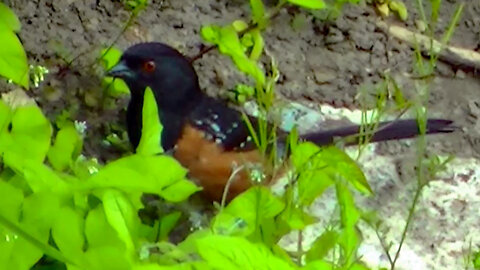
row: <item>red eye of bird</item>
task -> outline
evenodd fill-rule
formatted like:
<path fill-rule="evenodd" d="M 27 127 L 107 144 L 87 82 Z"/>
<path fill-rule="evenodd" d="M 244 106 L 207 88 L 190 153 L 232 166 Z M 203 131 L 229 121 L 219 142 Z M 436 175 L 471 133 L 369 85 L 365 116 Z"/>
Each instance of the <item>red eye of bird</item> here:
<path fill-rule="evenodd" d="M 143 63 L 142 68 L 145 72 L 150 73 L 152 73 L 155 69 L 156 65 L 155 67 L 155 62 L 153 61 L 147 61 Z"/>

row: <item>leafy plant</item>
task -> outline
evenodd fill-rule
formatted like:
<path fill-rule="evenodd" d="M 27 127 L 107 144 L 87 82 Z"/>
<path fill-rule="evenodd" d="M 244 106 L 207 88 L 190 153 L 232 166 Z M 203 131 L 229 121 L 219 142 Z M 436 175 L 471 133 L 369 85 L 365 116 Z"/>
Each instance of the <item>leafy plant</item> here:
<path fill-rule="evenodd" d="M 29 89 L 29 68 L 26 55 L 22 45 L 16 34 L 21 28 L 21 24 L 16 16 L 4 3 L 0 3 L 0 40 L 2 40 L 2 49 L 0 52 L 0 75 L 10 80 L 15 83 Z"/>
<path fill-rule="evenodd" d="M 80 155 L 82 139 L 72 124 L 63 126 L 57 134 L 55 143 L 50 147 L 50 138 L 52 131 L 50 125 L 37 106 L 28 106 L 12 109 L 3 102 L 0 102 L 0 151 L 4 169 L 0 175 L 2 190 L 1 204 L 9 207 L 2 207 L 0 214 L 1 252 L 0 265 L 12 269 L 29 269 L 45 254 L 68 265 L 69 269 L 131 269 L 142 264 L 138 259 L 137 251 L 145 241 L 153 242 L 157 227 L 150 227 L 142 224 L 136 212 L 142 207 L 140 200 L 141 193 L 154 193 L 170 202 L 180 202 L 199 189 L 184 177 L 186 172 L 173 158 L 155 154 L 159 152 L 159 126 L 157 117 L 157 124 L 146 125 L 142 139 L 144 145 L 138 149 L 138 153 L 112 162 L 103 167 L 95 162 Z M 157 116 L 155 103 L 151 91 L 147 91 L 143 115 L 150 119 L 153 115 Z M 168 234 L 172 227 L 163 225 L 164 234 Z M 46 158 L 52 167 L 45 164 Z M 154 153 L 151 149 L 158 149 Z"/>

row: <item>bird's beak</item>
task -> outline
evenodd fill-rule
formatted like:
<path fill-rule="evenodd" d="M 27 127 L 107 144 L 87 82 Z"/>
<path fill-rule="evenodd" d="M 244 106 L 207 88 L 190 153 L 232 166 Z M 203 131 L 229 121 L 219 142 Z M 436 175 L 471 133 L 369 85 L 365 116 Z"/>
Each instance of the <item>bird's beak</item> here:
<path fill-rule="evenodd" d="M 112 68 L 108 71 L 107 72 L 107 76 L 109 76 L 117 78 L 133 78 L 135 75 L 133 71 L 128 67 L 124 61 L 121 61 L 118 63 Z"/>

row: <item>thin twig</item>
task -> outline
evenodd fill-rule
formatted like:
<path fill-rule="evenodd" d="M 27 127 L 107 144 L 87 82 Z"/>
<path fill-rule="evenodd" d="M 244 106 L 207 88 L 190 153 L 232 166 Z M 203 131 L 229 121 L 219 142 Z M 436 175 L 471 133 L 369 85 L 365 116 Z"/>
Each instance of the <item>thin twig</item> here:
<path fill-rule="evenodd" d="M 236 175 L 242 170 L 243 170 L 245 166 L 244 165 L 238 166 L 234 165 L 234 169 L 227 182 L 224 188 L 223 195 L 222 193 L 221 208 L 219 209 L 224 209 L 226 202 L 227 197 L 230 186 L 235 180 Z"/>

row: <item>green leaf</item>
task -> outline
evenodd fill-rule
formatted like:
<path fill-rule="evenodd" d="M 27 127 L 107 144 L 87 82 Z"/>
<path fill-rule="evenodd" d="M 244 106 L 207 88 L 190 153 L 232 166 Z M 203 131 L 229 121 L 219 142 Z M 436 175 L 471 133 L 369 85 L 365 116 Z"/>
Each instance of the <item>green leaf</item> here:
<path fill-rule="evenodd" d="M 120 239 L 118 235 L 111 225 L 107 221 L 102 205 L 100 205 L 88 212 L 85 222 L 85 235 L 89 248 L 94 248 L 98 247 L 111 246 L 122 247 L 125 251 L 125 245 Z"/>
<path fill-rule="evenodd" d="M 53 193 L 49 192 L 38 192 L 32 194 L 24 199 L 23 208 L 22 219 L 21 224 L 26 226 L 26 228 L 30 229 L 30 232 L 39 239 L 47 242 L 52 225 L 56 218 L 57 214 L 60 209 L 60 198 Z"/>
<path fill-rule="evenodd" d="M 72 124 L 68 124 L 63 127 L 57 134 L 56 139 L 54 145 L 50 149 L 47 155 L 50 163 L 57 171 L 62 171 L 68 168 L 73 160 L 76 160 L 81 151 L 83 142 L 80 135 Z"/>
<path fill-rule="evenodd" d="M 389 2 L 389 8 L 397 14 L 397 15 L 400 19 L 405 21 L 408 17 L 408 14 L 407 9 L 404 3 L 400 1 L 393 1 Z"/>
<path fill-rule="evenodd" d="M 0 233 L 2 236 L 0 239 L 0 265 L 9 269 L 29 269 L 41 258 L 44 253 L 62 262 L 70 262 L 66 257 L 48 244 L 51 226 L 60 207 L 60 200 L 53 193 L 44 192 L 42 193 L 35 193 L 25 198 L 23 202 L 22 222 L 18 223 L 13 220 L 9 220 L 0 214 Z"/>
<path fill-rule="evenodd" d="M 122 51 L 119 49 L 115 47 L 109 47 L 111 48 L 106 48 L 102 49 L 100 53 L 102 62 L 101 60 L 102 66 L 106 69 L 104 70 L 108 70 L 110 69 L 117 64 L 120 59 L 122 55 Z"/>
<path fill-rule="evenodd" d="M 245 53 L 245 48 L 242 44 L 235 29 L 231 24 L 222 28 L 215 26 L 206 26 L 202 27 L 201 32 L 202 37 L 207 41 L 217 45 L 221 53 L 230 56 L 233 61 L 239 70 L 251 76 L 258 84 L 263 85 L 265 82 L 265 75 L 259 67 L 256 61 L 249 58 Z"/>
<path fill-rule="evenodd" d="M 301 230 L 305 228 L 307 226 L 312 224 L 316 222 L 315 218 L 311 216 L 304 211 L 299 207 L 298 206 L 290 205 L 286 210 L 281 213 L 280 218 L 283 222 L 288 225 L 289 232 L 291 230 Z"/>
<path fill-rule="evenodd" d="M 162 190 L 159 194 L 165 199 L 170 202 L 180 202 L 185 200 L 189 197 L 194 193 L 198 191 L 202 190 L 202 188 L 197 186 L 192 182 L 187 180 L 180 180 L 182 181 L 178 181 Z"/>
<path fill-rule="evenodd" d="M 105 77 L 103 80 L 102 87 L 106 89 L 108 96 L 114 97 L 118 97 L 130 94 L 130 91 L 127 85 L 123 80 L 110 77 Z"/>
<path fill-rule="evenodd" d="M 180 183 L 178 187 L 173 187 L 177 182 L 190 181 L 185 179 L 186 171 L 176 160 L 168 156 L 148 156 L 136 154 L 111 162 L 90 178 L 85 181 L 85 189 L 117 188 L 128 193 L 137 192 L 152 193 L 172 198 L 165 194 L 164 189 L 168 189 L 170 185 L 173 190 L 185 190 L 184 186 L 188 186 L 190 184 Z M 177 195 L 174 194 L 172 195 L 175 199 Z"/>
<path fill-rule="evenodd" d="M 262 54 L 263 53 L 264 45 L 264 41 L 260 31 L 258 30 L 254 30 L 251 32 L 252 38 L 253 36 L 254 45 L 251 51 L 250 55 L 250 59 L 257 61 Z"/>
<path fill-rule="evenodd" d="M 340 181 L 336 181 L 336 190 L 337 198 L 340 208 L 340 215 L 342 227 L 342 231 L 340 234 L 338 241 L 343 250 L 347 261 L 347 265 L 352 264 L 356 259 L 355 255 L 358 247 L 360 243 L 360 237 L 357 231 L 356 226 L 361 216 L 360 212 L 355 205 L 353 196 L 349 190 L 347 186 Z"/>
<path fill-rule="evenodd" d="M 21 29 L 21 24 L 19 20 L 13 11 L 7 6 L 3 3 L 0 2 L 0 28 L 6 27 L 8 29 L 14 32 L 19 32 Z"/>
<path fill-rule="evenodd" d="M 85 244 L 84 233 L 84 220 L 80 213 L 69 207 L 62 207 L 56 214 L 56 218 L 51 230 L 52 236 L 58 249 L 66 256 L 77 263 L 81 263 L 83 260 L 83 248 Z"/>
<path fill-rule="evenodd" d="M 285 207 L 283 202 L 272 194 L 266 187 L 261 186 L 257 186 L 250 189 L 238 196 L 224 209 L 215 217 L 212 227 L 215 232 L 220 234 L 248 236 L 254 233 L 259 234 L 260 226 L 267 221 L 271 220 L 281 212 Z"/>
<path fill-rule="evenodd" d="M 250 4 L 252 12 L 252 18 L 254 22 L 258 24 L 259 28 L 264 28 L 266 23 L 265 17 L 265 13 L 264 6 L 262 0 L 250 0 Z"/>
<path fill-rule="evenodd" d="M 472 264 L 473 262 L 474 269 L 480 269 L 480 251 L 478 251 L 474 253 L 472 257 L 473 257 L 472 260 Z"/>
<path fill-rule="evenodd" d="M 0 76 L 2 76 L 13 81 L 15 83 L 28 89 L 29 87 L 29 68 L 26 54 L 22 45 L 20 41 L 16 35 L 12 30 L 0 23 L 0 40 L 2 40 L 2 50 L 0 50 Z"/>
<path fill-rule="evenodd" d="M 14 112 L 11 123 L 12 127 L 10 132 L 2 136 L 3 141 L 2 142 L 5 153 L 4 154 L 4 159 L 6 164 L 21 171 L 22 169 L 22 164 L 27 160 L 31 160 L 38 163 L 42 163 L 44 160 L 50 145 L 50 138 L 52 133 L 52 129 L 50 123 L 45 117 L 37 106 L 26 106 L 17 108 Z"/>
<path fill-rule="evenodd" d="M 327 169 L 328 165 L 321 157 L 321 152 L 324 151 L 312 143 L 301 143 L 292 148 L 292 155 L 290 156 L 291 160 L 295 167 L 296 172 L 298 175 L 298 203 L 301 205 L 309 205 L 329 187 L 334 183 L 332 178 Z"/>
<path fill-rule="evenodd" d="M 348 269 L 353 270 L 370 270 L 372 269 L 368 267 L 359 263 L 355 263 Z"/>
<path fill-rule="evenodd" d="M 45 191 L 54 192 L 56 197 L 65 196 L 71 193 L 70 186 L 56 173 L 49 167 L 44 164 L 35 162 L 34 161 L 26 160 L 23 165 L 23 175 L 30 188 L 35 192 L 41 192 Z"/>
<path fill-rule="evenodd" d="M 0 137 L 3 132 L 7 132 L 8 123 L 10 123 L 12 112 L 8 105 L 2 100 L 0 98 Z M 0 149 L 0 153 L 2 150 L 3 149 Z"/>
<path fill-rule="evenodd" d="M 198 251 L 201 257 L 214 269 L 240 269 L 244 270 L 271 269 L 281 270 L 294 269 L 288 262 L 284 261 L 272 254 L 268 248 L 262 244 L 254 244 L 243 238 L 237 237 L 230 237 L 218 235 L 211 235 L 197 240 Z"/>
<path fill-rule="evenodd" d="M 243 31 L 248 28 L 248 24 L 245 21 L 241 20 L 236 20 L 232 22 L 232 26 L 234 27 L 235 31 L 239 32 Z"/>
<path fill-rule="evenodd" d="M 3 207 L 0 207 L 0 214 L 12 221 L 17 222 L 20 216 L 21 206 L 23 202 L 24 196 L 23 192 L 19 189 L 13 186 L 2 179 L 0 179 L 0 205 Z"/>
<path fill-rule="evenodd" d="M 134 266 L 133 270 L 207 270 L 211 269 L 214 270 L 208 264 L 202 261 L 195 261 L 197 262 L 179 263 L 172 265 L 166 266 L 157 264 L 157 263 L 146 264 L 142 264 Z"/>
<path fill-rule="evenodd" d="M 130 202 L 128 200 L 123 194 L 115 190 L 106 190 L 103 195 L 102 199 L 106 218 L 108 222 L 117 233 L 119 237 L 125 245 L 128 253 L 133 254 L 135 251 L 135 245 L 133 236 L 136 235 L 140 221 Z"/>
<path fill-rule="evenodd" d="M 332 230 L 326 230 L 315 240 L 312 246 L 306 255 L 306 261 L 309 262 L 314 262 L 314 261 L 319 259 L 323 259 L 328 253 L 337 243 L 338 236 L 339 236 L 337 232 Z"/>
<path fill-rule="evenodd" d="M 144 101 L 142 115 L 142 134 L 139 145 L 136 150 L 137 153 L 145 155 L 151 155 L 158 154 L 163 152 L 161 145 L 161 132 L 163 128 L 160 123 L 157 105 L 153 92 L 148 86 L 144 94 Z"/>
<path fill-rule="evenodd" d="M 160 229 L 159 240 L 162 241 L 168 240 L 168 236 L 172 229 L 174 228 L 178 221 L 181 216 L 181 212 L 177 211 L 174 212 L 169 214 L 163 217 L 162 218 L 160 222 Z"/>
<path fill-rule="evenodd" d="M 307 263 L 304 267 L 300 268 L 303 270 L 331 270 L 338 269 L 333 264 L 325 261 L 319 260 L 318 260 L 311 262 Z"/>
<path fill-rule="evenodd" d="M 293 163 L 299 176 L 298 182 L 299 184 L 299 199 L 302 204 L 309 204 L 327 188 L 332 184 L 334 180 L 340 177 L 353 185 L 359 191 L 368 195 L 373 193 L 363 173 L 356 163 L 345 153 L 336 147 L 331 146 L 320 148 L 312 143 L 308 142 L 296 146 L 291 157 Z"/>
<path fill-rule="evenodd" d="M 47 244 L 46 241 L 40 240 L 33 236 L 18 224 L 4 217 L 0 213 L 0 236 L 1 234 L 0 243 L 0 265 L 8 269 L 30 269 L 43 255 L 43 251 L 50 256 L 60 261 L 67 261 L 62 255 L 62 254 L 52 247 Z"/>
<path fill-rule="evenodd" d="M 110 77 L 105 77 L 103 80 L 103 87 L 106 88 L 107 93 L 111 96 L 116 97 L 127 94 L 129 94 L 129 88 L 123 80 Z M 112 47 L 107 51 L 107 47 L 101 51 L 101 63 L 105 70 L 111 69 L 114 65 L 118 63 L 119 59 L 121 58 L 122 52 L 118 48 Z"/>
<path fill-rule="evenodd" d="M 89 266 L 87 269 L 92 270 L 128 270 L 132 269 L 133 264 L 132 260 L 132 256 L 126 256 L 122 247 L 114 246 L 104 246 L 100 247 L 96 247 L 90 248 L 85 252 L 85 264 Z M 80 267 L 74 270 L 82 270 Z"/>
<path fill-rule="evenodd" d="M 312 9 L 322 9 L 326 7 L 324 1 L 320 0 L 287 0 L 289 3 L 300 6 L 301 7 Z"/>

